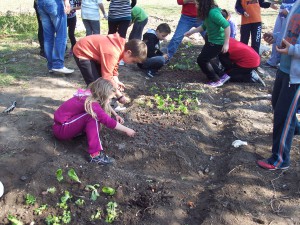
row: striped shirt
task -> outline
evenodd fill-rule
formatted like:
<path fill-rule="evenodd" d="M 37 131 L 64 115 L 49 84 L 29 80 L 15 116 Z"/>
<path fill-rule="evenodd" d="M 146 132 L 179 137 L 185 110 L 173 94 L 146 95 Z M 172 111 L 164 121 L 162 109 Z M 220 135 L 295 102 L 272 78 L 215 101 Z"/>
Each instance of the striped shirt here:
<path fill-rule="evenodd" d="M 130 0 L 110 0 L 109 10 L 108 15 L 108 19 L 111 20 L 131 20 L 131 11 L 132 7 L 136 4 L 136 0 L 132 0 L 132 3 L 130 3 Z"/>

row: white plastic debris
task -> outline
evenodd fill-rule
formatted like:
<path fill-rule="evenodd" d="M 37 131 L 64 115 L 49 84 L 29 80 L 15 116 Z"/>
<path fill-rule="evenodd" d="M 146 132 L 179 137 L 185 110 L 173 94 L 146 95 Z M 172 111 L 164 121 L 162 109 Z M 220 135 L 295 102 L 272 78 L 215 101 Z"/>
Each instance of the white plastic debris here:
<path fill-rule="evenodd" d="M 2 197 L 4 193 L 4 187 L 1 181 L 0 182 L 0 197 Z"/>
<path fill-rule="evenodd" d="M 232 147 L 233 145 L 236 149 L 237 148 L 243 145 L 247 145 L 247 142 L 239 140 L 235 140 L 234 142 L 233 140 Z"/>
<path fill-rule="evenodd" d="M 121 112 L 120 111 L 126 110 L 126 107 L 117 106 L 114 110 L 117 112 Z"/>

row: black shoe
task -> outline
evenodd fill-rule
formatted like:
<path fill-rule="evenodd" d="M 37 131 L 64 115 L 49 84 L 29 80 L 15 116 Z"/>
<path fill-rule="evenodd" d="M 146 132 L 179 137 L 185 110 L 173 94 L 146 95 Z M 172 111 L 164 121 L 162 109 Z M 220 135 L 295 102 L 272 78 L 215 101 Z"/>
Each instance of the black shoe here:
<path fill-rule="evenodd" d="M 251 73 L 251 80 L 255 83 L 260 83 L 261 84 L 265 87 L 266 86 L 265 83 L 255 70 L 252 70 Z"/>
<path fill-rule="evenodd" d="M 111 164 L 115 162 L 115 159 L 106 155 L 102 152 L 101 151 L 100 155 L 99 155 L 95 157 L 93 157 L 89 156 L 89 159 L 90 163 L 95 163 L 105 165 Z"/>
<path fill-rule="evenodd" d="M 39 55 L 43 58 L 46 59 L 46 57 L 44 51 L 40 51 Z"/>

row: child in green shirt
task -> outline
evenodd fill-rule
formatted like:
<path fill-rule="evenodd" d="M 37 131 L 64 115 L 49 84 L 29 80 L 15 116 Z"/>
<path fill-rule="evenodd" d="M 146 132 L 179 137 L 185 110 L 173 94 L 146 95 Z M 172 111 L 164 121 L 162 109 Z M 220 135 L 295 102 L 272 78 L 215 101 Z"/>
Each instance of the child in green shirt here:
<path fill-rule="evenodd" d="M 131 24 L 133 24 L 133 27 L 129 37 L 129 40 L 133 39 L 137 39 L 141 40 L 143 30 L 148 21 L 148 16 L 144 10 L 140 7 L 136 6 L 134 6 L 131 11 L 131 15 L 132 19 Z"/>

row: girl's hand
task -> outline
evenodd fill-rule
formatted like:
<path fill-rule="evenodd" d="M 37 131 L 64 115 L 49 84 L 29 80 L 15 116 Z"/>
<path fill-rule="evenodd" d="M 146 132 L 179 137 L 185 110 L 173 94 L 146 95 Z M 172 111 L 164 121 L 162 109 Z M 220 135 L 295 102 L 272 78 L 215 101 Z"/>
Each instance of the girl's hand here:
<path fill-rule="evenodd" d="M 229 43 L 224 43 L 223 47 L 222 48 L 222 53 L 227 53 L 229 48 Z"/>
<path fill-rule="evenodd" d="M 123 91 L 124 91 L 125 87 L 124 83 L 123 83 L 119 81 L 117 82 L 118 88 L 118 90 Z"/>
<path fill-rule="evenodd" d="M 124 123 L 124 119 L 118 115 L 115 116 L 118 123 L 123 124 Z"/>
<path fill-rule="evenodd" d="M 126 135 L 130 137 L 133 137 L 135 134 L 136 133 L 133 129 L 127 128 L 125 131 Z"/>
<path fill-rule="evenodd" d="M 282 54 L 288 54 L 289 48 L 291 44 L 287 41 L 284 39 L 283 38 L 282 43 L 280 47 L 276 46 L 277 53 L 278 52 Z"/>

